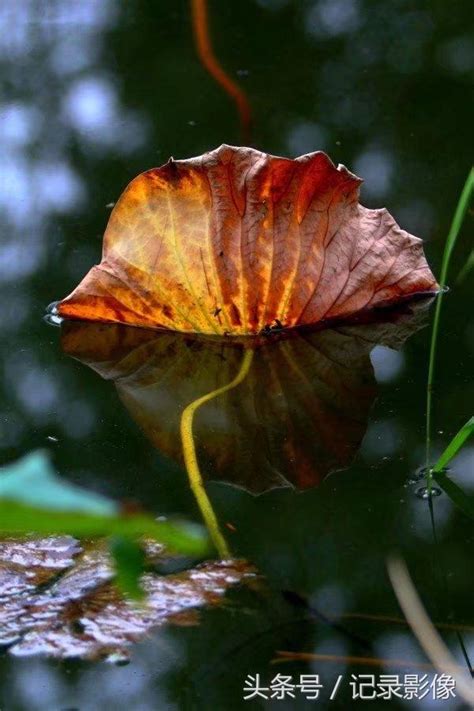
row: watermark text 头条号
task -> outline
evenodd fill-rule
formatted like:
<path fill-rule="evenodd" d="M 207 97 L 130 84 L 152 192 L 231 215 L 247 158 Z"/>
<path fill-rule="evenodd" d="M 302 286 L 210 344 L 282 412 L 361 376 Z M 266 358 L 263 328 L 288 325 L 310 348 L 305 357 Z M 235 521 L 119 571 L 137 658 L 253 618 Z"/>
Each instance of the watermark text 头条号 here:
<path fill-rule="evenodd" d="M 456 681 L 452 676 L 445 674 L 419 674 L 413 673 L 401 675 L 393 674 L 362 674 L 338 675 L 335 681 L 324 683 L 318 674 L 302 674 L 297 677 L 278 673 L 267 682 L 261 678 L 260 673 L 246 675 L 243 687 L 243 700 L 261 699 L 270 700 L 294 699 L 298 696 L 315 701 L 319 699 L 334 700 L 343 689 L 348 687 L 353 700 L 363 700 L 372 701 L 376 699 L 387 701 L 395 699 L 420 700 L 427 698 L 440 701 L 455 698 Z"/>

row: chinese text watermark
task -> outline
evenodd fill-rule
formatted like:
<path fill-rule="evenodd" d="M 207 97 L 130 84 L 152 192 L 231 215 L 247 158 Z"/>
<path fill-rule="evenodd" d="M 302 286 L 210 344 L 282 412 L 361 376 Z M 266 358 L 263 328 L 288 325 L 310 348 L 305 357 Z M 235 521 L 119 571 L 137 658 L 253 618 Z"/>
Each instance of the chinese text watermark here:
<path fill-rule="evenodd" d="M 247 675 L 244 681 L 243 692 L 244 700 L 258 699 L 273 700 L 295 699 L 297 695 L 313 701 L 323 697 L 332 701 L 343 688 L 349 688 L 352 699 L 372 701 L 376 699 L 387 701 L 395 699 L 418 700 L 429 698 L 436 700 L 447 700 L 455 697 L 456 680 L 448 674 L 406 674 L 402 675 L 390 674 L 362 674 L 340 675 L 329 684 L 323 683 L 319 674 L 302 674 L 298 677 L 278 673 L 266 683 L 259 673 Z"/>

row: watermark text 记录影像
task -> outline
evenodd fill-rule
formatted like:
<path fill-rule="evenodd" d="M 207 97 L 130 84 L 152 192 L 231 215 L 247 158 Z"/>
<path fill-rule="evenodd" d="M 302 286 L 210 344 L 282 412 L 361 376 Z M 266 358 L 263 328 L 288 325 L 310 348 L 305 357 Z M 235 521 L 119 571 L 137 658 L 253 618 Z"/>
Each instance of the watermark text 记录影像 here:
<path fill-rule="evenodd" d="M 421 700 L 427 698 L 440 701 L 455 698 L 456 683 L 454 678 L 447 674 L 436 674 L 432 675 L 411 673 L 402 675 L 392 674 L 364 674 L 338 675 L 336 679 L 329 684 L 322 682 L 319 674 L 302 674 L 297 677 L 289 675 L 277 674 L 267 683 L 263 681 L 260 673 L 246 675 L 242 692 L 244 700 L 260 699 L 271 700 L 294 699 L 298 696 L 311 700 L 326 699 L 333 700 L 348 685 L 352 700 L 372 701 L 376 699 L 387 701 L 396 699 L 413 700 Z"/>

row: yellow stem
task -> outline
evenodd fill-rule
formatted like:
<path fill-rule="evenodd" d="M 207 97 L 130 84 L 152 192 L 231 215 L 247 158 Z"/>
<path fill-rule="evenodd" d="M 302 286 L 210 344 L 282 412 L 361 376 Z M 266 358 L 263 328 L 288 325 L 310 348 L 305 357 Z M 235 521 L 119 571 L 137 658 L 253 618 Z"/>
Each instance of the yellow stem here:
<path fill-rule="evenodd" d="M 213 542 L 221 558 L 231 558 L 230 550 L 222 533 L 211 503 L 207 495 L 199 468 L 194 440 L 192 431 L 194 414 L 199 407 L 218 396 L 238 386 L 245 378 L 249 371 L 253 356 L 253 349 L 245 350 L 241 366 L 237 375 L 231 382 L 197 399 L 188 405 L 182 413 L 180 427 L 182 446 L 185 464 L 191 487 Z"/>

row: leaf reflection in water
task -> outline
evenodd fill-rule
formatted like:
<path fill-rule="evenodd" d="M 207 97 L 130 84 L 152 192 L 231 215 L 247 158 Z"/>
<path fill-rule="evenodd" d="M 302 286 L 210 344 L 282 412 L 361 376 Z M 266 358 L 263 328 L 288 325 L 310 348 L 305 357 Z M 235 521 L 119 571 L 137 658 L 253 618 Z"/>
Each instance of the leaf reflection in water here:
<path fill-rule="evenodd" d="M 251 339 L 215 338 L 139 329 L 118 325 L 67 321 L 62 328 L 62 344 L 65 352 L 90 366 L 105 379 L 114 381 L 118 394 L 133 418 L 157 449 L 181 462 L 180 418 L 184 408 L 194 400 L 229 383 L 241 365 L 244 349 L 252 347 L 255 351 L 248 374 L 238 386 L 202 406 L 194 420 L 194 438 L 202 474 L 206 480 L 224 481 L 257 494 L 278 487 L 310 488 L 316 486 L 330 473 L 349 466 L 365 434 L 370 409 L 376 395 L 376 383 L 369 353 L 377 344 L 397 348 L 424 324 L 427 300 L 423 300 L 395 311 L 384 311 L 377 321 L 368 316 L 364 322 L 342 324 L 322 330 L 294 330 Z"/>

